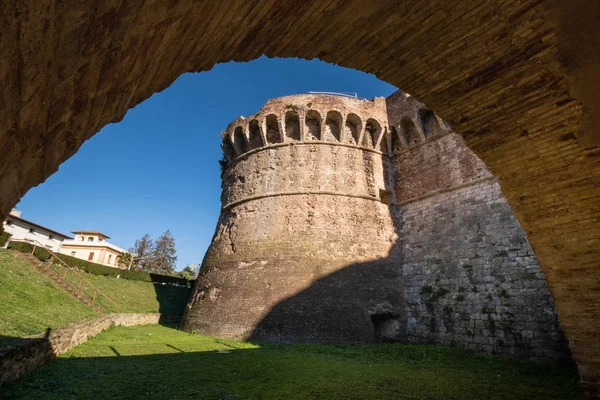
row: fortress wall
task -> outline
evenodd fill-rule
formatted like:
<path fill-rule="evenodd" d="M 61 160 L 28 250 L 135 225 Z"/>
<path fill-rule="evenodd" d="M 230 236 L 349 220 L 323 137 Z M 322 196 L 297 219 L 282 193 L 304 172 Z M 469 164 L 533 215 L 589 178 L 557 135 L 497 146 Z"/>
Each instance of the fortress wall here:
<path fill-rule="evenodd" d="M 482 162 L 465 146 L 461 137 L 453 133 L 447 133 L 395 152 L 392 158 L 394 187 L 398 205 L 393 214 L 402 227 L 398 243 L 401 260 L 406 306 L 406 330 L 402 340 L 414 343 L 434 343 L 454 346 L 477 352 L 500 354 L 543 360 L 570 359 L 568 344 L 562 332 L 544 275 L 522 229 L 495 180 Z"/>
<path fill-rule="evenodd" d="M 490 172 L 483 163 L 448 126 L 422 104 L 400 91 L 383 102 L 310 95 L 292 96 L 271 100 L 254 116 L 234 120 L 224 133 L 223 146 L 228 162 L 223 172 L 222 210 L 213 241 L 205 257 L 193 298 L 184 317 L 184 329 L 222 337 L 281 342 L 303 341 L 349 343 L 383 340 L 451 345 L 479 352 L 504 354 L 543 360 L 567 359 L 569 354 L 543 273 L 523 231 Z"/>
<path fill-rule="evenodd" d="M 403 254 L 402 267 L 405 286 L 407 325 L 407 341 L 417 343 L 433 343 L 451 345 L 478 352 L 512 355 L 543 360 L 569 359 L 568 344 L 562 332 L 545 277 L 519 223 L 494 179 L 431 196 L 402 206 L 400 212 L 403 224 L 399 245 Z"/>

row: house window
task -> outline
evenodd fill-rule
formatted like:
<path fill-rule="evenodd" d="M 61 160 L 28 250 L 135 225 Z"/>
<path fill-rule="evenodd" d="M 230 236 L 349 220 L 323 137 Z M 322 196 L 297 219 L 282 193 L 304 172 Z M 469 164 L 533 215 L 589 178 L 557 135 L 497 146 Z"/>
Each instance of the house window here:
<path fill-rule="evenodd" d="M 92 261 L 94 256 L 94 252 L 90 252 L 88 257 L 88 261 Z"/>
<path fill-rule="evenodd" d="M 72 255 L 73 257 L 76 255 L 76 251 L 72 251 L 71 253 L 71 257 Z"/>
<path fill-rule="evenodd" d="M 83 236 L 79 236 L 78 239 L 80 241 L 84 241 L 84 237 Z"/>
<path fill-rule="evenodd" d="M 94 238 L 92 237 L 88 237 L 87 241 L 89 242 L 93 242 L 94 240 Z"/>
<path fill-rule="evenodd" d="M 54 239 L 52 235 L 49 235 L 48 238 L 50 240 Z"/>
<path fill-rule="evenodd" d="M 6 221 L 5 224 L 9 226 L 12 225 L 12 221 Z"/>
<path fill-rule="evenodd" d="M 112 256 L 113 255 L 109 254 L 108 259 L 108 263 L 110 263 L 112 258 Z"/>
<path fill-rule="evenodd" d="M 35 230 L 32 228 L 30 228 L 29 231 L 29 233 L 35 233 Z"/>

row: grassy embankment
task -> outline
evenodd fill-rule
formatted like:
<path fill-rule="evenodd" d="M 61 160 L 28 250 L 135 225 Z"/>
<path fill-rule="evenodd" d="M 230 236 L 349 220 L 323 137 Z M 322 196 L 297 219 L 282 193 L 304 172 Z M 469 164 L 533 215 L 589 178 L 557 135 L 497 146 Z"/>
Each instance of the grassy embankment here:
<path fill-rule="evenodd" d="M 21 343 L 19 339 L 31 336 L 38 336 L 44 334 L 47 328 L 54 328 L 67 325 L 72 322 L 96 316 L 97 314 L 94 310 L 76 300 L 27 262 L 17 258 L 5 250 L 0 250 L 0 348 L 5 348 Z"/>
<path fill-rule="evenodd" d="M 507 360 L 498 357 L 475 355 L 444 347 L 383 344 L 347 346 L 323 345 L 261 345 L 197 336 L 160 326 L 142 326 L 129 328 L 117 327 L 103 333 L 48 364 L 34 374 L 3 389 L 0 399 L 33 398 L 39 400 L 118 398 L 171 399 L 365 399 L 511 399 L 582 399 L 577 373 L 574 369 L 553 367 L 548 365 Z"/>
<path fill-rule="evenodd" d="M 0 349 L 10 347 L 21 343 L 20 338 L 42 335 L 47 329 L 65 326 L 73 322 L 97 316 L 95 311 L 75 299 L 26 261 L 16 257 L 6 250 L 0 249 Z M 155 284 L 150 282 L 119 279 L 80 272 L 84 277 L 119 305 L 118 310 L 97 295 L 97 299 L 106 312 L 134 312 L 141 313 L 160 312 L 170 314 L 182 314 L 188 299 L 190 290 L 183 287 Z M 66 278 L 77 284 L 75 275 L 70 273 Z"/>
<path fill-rule="evenodd" d="M 159 312 L 167 314 L 183 314 L 186 305 L 190 294 L 190 289 L 184 287 L 156 284 L 152 282 L 140 281 L 96 275 L 81 271 L 77 271 L 93 285 L 97 287 L 120 307 L 117 309 L 108 302 L 97 296 L 100 303 L 107 312 L 120 312 L 153 313 Z M 67 279 L 78 285 L 78 278 L 72 274 L 68 274 Z M 83 283 L 82 287 L 87 286 Z"/>

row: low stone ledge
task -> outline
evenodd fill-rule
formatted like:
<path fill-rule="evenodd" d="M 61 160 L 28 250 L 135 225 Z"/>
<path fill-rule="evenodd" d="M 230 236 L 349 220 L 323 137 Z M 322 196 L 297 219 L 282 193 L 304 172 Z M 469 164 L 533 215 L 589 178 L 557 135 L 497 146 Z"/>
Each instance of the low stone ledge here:
<path fill-rule="evenodd" d="M 24 375 L 33 371 L 52 359 L 76 346 L 85 342 L 90 338 L 113 326 L 132 326 L 165 323 L 176 323 L 181 319 L 181 315 L 171 315 L 156 313 L 114 313 L 74 323 L 65 327 L 48 330 L 46 337 L 33 339 L 25 345 L 9 350 L 5 353 L 0 355 L 0 387 L 6 383 L 12 382 Z"/>

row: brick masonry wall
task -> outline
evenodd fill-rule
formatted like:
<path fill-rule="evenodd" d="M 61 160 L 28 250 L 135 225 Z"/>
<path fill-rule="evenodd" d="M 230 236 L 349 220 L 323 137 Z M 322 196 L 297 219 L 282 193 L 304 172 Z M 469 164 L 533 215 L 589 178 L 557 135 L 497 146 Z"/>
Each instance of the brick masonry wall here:
<path fill-rule="evenodd" d="M 33 371 L 52 359 L 87 340 L 112 326 L 130 326 L 152 324 L 157 324 L 161 322 L 177 322 L 179 318 L 175 316 L 170 316 L 157 313 L 142 314 L 138 313 L 117 313 L 104 315 L 100 317 L 75 323 L 65 327 L 51 330 L 46 338 L 34 339 L 29 343 L 21 347 L 10 350 L 6 353 L 0 355 L 0 387 L 5 383 L 12 382 L 24 375 Z"/>
<path fill-rule="evenodd" d="M 403 220 L 399 244 L 402 254 L 402 273 L 405 286 L 406 306 L 406 341 L 416 343 L 434 343 L 458 347 L 477 352 L 515 356 L 541 360 L 553 360 L 570 359 L 568 345 L 560 327 L 547 283 L 523 231 L 495 180 L 488 180 L 412 202 L 401 207 L 398 217 Z"/>

